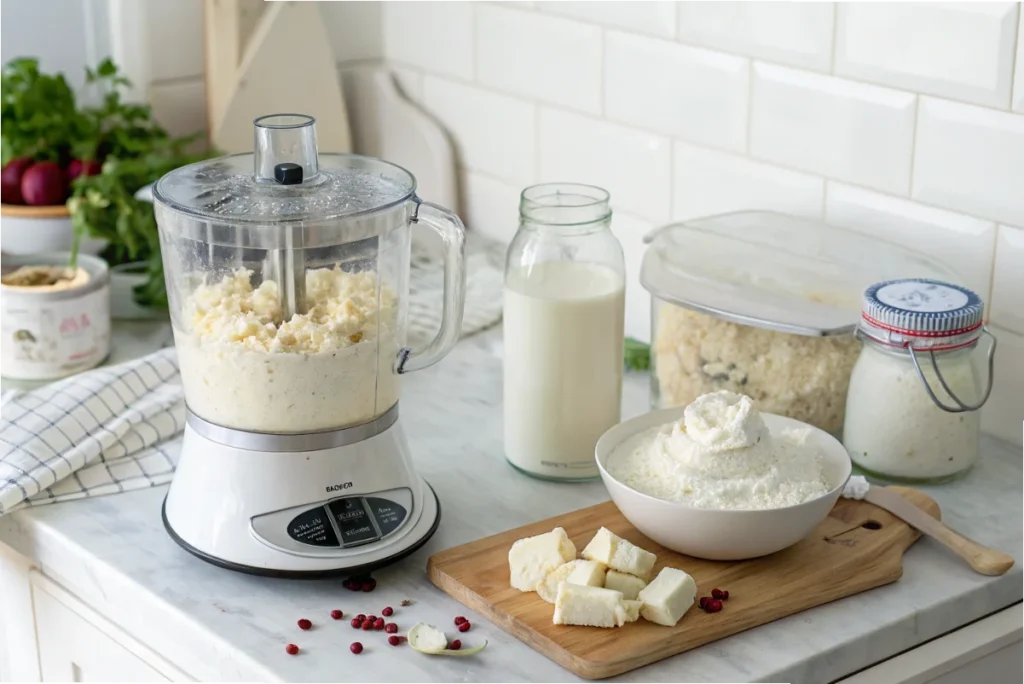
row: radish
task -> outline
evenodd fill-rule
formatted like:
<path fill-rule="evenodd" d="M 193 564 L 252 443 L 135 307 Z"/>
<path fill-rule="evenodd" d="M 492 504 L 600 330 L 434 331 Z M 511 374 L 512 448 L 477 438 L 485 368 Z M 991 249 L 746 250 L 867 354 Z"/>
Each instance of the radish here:
<path fill-rule="evenodd" d="M 63 204 L 67 197 L 68 191 L 66 176 L 57 163 L 48 161 L 32 165 L 22 176 L 20 188 L 25 202 L 30 205 L 56 205 Z"/>
<path fill-rule="evenodd" d="M 33 160 L 27 157 L 11 159 L 3 168 L 0 174 L 0 200 L 5 204 L 25 204 L 20 187 L 22 178 L 26 170 L 34 164 Z"/>

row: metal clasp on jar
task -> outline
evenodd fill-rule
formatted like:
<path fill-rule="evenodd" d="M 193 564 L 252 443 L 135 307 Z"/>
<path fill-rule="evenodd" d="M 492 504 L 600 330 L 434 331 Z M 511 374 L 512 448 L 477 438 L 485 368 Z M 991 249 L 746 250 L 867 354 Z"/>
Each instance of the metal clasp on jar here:
<path fill-rule="evenodd" d="M 982 335 L 987 335 L 991 338 L 992 342 L 987 355 L 988 371 L 987 389 L 980 401 L 972 405 L 964 403 L 953 391 L 943 376 L 936 361 L 935 349 L 926 347 L 922 350 L 916 350 L 910 343 L 906 347 L 928 395 L 936 406 L 944 411 L 952 413 L 959 413 L 975 411 L 981 408 L 987 401 L 992 391 L 994 378 L 994 355 L 997 344 L 997 339 L 986 327 L 982 325 Z M 937 378 L 943 389 L 954 402 L 956 406 L 948 406 L 940 400 L 930 385 L 923 371 L 917 356 L 917 351 L 927 351 Z"/>

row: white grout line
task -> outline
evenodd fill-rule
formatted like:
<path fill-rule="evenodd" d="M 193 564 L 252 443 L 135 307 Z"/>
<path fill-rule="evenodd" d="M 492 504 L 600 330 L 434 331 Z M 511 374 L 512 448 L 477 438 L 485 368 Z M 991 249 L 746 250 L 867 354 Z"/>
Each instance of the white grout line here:
<path fill-rule="evenodd" d="M 911 154 L 908 178 L 907 197 L 912 198 L 915 168 L 918 145 L 918 133 L 919 121 L 921 114 L 921 95 L 915 95 L 914 102 L 914 112 L 911 141 Z"/>
<path fill-rule="evenodd" d="M 751 153 L 752 147 L 752 125 L 754 102 L 754 88 L 755 72 L 753 59 L 747 59 L 748 78 L 747 99 L 746 139 L 744 152 L 748 157 Z"/>
<path fill-rule="evenodd" d="M 832 3 L 832 36 L 828 73 L 835 75 L 835 70 L 837 44 L 839 17 L 839 7 L 838 3 Z"/>

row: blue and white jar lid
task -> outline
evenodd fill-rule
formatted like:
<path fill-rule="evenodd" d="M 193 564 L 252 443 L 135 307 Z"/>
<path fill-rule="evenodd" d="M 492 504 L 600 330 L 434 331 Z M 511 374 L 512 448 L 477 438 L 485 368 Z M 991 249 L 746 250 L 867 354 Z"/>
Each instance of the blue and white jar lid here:
<path fill-rule="evenodd" d="M 983 328 L 984 302 L 976 293 L 962 286 L 924 278 L 908 278 L 881 282 L 868 287 L 863 295 L 860 332 L 875 341 L 891 346 L 940 351 L 960 348 L 971 345 L 980 337 Z"/>

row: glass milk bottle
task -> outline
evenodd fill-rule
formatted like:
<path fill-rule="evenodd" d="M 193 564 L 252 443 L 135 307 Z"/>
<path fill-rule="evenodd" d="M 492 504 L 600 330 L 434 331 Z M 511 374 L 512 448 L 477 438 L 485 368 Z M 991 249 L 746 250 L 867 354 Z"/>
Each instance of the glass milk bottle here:
<path fill-rule="evenodd" d="M 865 344 L 851 374 L 846 410 L 843 441 L 854 463 L 868 474 L 892 481 L 933 484 L 958 477 L 971 468 L 978 459 L 979 411 L 991 392 L 996 341 L 983 325 L 984 303 L 975 293 L 963 287 L 926 279 L 903 279 L 875 284 L 865 291 L 858 334 Z M 983 383 L 976 361 L 978 342 L 985 333 L 993 338 L 987 352 L 987 382 Z"/>
<path fill-rule="evenodd" d="M 625 269 L 622 248 L 612 233 L 608 192 L 596 187 L 572 184 L 543 184 L 524 189 L 520 204 L 520 227 L 507 252 L 504 295 L 504 446 L 507 459 L 517 469 L 534 477 L 571 482 L 599 477 L 594 451 L 596 442 L 605 431 L 619 422 L 623 365 Z"/>

